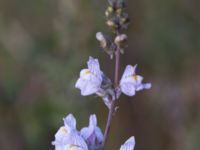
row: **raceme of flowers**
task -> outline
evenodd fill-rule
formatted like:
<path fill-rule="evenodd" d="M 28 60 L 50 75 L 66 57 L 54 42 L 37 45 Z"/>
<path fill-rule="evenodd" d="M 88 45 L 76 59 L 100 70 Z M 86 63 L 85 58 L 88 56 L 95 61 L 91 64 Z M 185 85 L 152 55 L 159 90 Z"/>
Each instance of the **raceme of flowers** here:
<path fill-rule="evenodd" d="M 87 127 L 83 127 L 79 132 L 76 128 L 76 120 L 74 116 L 70 114 L 64 118 L 64 125 L 59 129 L 55 135 L 55 140 L 51 143 L 55 146 L 55 150 L 100 150 L 104 149 L 107 137 L 108 137 L 109 129 L 111 121 L 109 117 L 113 115 L 116 110 L 115 101 L 119 98 L 122 93 L 128 96 L 133 96 L 139 91 L 151 88 L 151 83 L 143 83 L 143 77 L 136 74 L 136 70 L 137 66 L 127 65 L 121 78 L 118 85 L 113 85 L 112 81 L 101 71 L 100 65 L 98 59 L 94 58 L 90 56 L 87 64 L 87 68 L 81 70 L 80 75 L 75 85 L 76 88 L 80 89 L 81 95 L 84 96 L 95 94 L 100 97 L 108 108 L 109 112 L 108 119 L 104 136 L 101 130 L 97 125 L 97 120 L 96 115 L 91 115 L 89 119 L 89 124 Z M 122 33 L 122 29 L 127 29 L 129 22 L 129 18 L 128 13 L 124 12 L 125 4 L 124 0 L 108 0 L 109 5 L 105 12 L 106 19 L 106 23 L 115 35 L 114 39 L 101 32 L 96 32 L 96 38 L 100 43 L 100 48 L 104 51 L 109 55 L 111 59 L 115 56 L 116 65 L 115 66 L 117 72 L 119 72 L 119 60 L 120 54 L 124 54 L 124 50 L 127 46 L 126 42 L 128 38 L 127 34 Z M 135 139 L 132 135 L 122 146 L 121 144 L 120 150 L 134 150 L 135 144 Z M 116 73 L 115 76 L 115 82 L 118 82 L 118 74 Z"/>
<path fill-rule="evenodd" d="M 97 119 L 95 114 L 91 115 L 89 119 L 89 123 L 88 127 L 86 127 L 82 128 L 79 132 L 76 128 L 76 121 L 75 117 L 71 114 L 70 114 L 64 118 L 64 125 L 60 127 L 60 128 L 55 135 L 55 140 L 51 143 L 55 146 L 55 150 L 90 150 L 101 149 L 102 144 L 103 140 L 103 135 L 101 130 L 97 125 Z M 133 150 L 135 146 L 135 139 L 134 137 L 130 137 L 122 146 L 121 144 L 120 150 Z"/>
<path fill-rule="evenodd" d="M 100 67 L 98 59 L 95 59 L 91 57 L 89 57 L 88 65 L 88 69 L 82 69 L 80 73 L 80 76 L 76 83 L 75 87 L 81 90 L 81 95 L 85 96 L 93 94 L 101 95 L 98 93 L 108 93 L 108 91 L 108 89 L 103 89 L 102 87 L 102 83 L 105 75 L 103 73 L 100 69 Z M 142 83 L 143 79 L 143 77 L 139 75 L 136 75 L 136 72 L 135 72 L 137 65 L 133 66 L 131 65 L 127 65 L 120 81 L 118 93 L 117 95 L 120 95 L 121 92 L 128 96 L 134 96 L 138 90 L 139 91 L 146 89 L 150 89 L 151 88 L 151 84 L 149 83 Z M 108 94 L 111 94 L 112 100 L 115 99 L 114 92 L 114 88 L 113 90 L 111 85 L 109 89 L 110 91 L 113 91 Z M 111 84 L 113 83 L 108 83 Z"/>

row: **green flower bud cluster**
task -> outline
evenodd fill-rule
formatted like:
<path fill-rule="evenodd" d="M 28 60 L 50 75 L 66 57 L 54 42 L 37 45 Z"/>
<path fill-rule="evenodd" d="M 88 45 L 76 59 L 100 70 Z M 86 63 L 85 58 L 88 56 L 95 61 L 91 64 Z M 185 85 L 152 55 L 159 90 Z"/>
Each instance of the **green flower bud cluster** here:
<path fill-rule="evenodd" d="M 128 38 L 127 35 L 122 33 L 122 30 L 127 28 L 130 21 L 128 15 L 124 10 L 125 10 L 125 5 L 124 0 L 108 0 L 109 4 L 105 12 L 106 19 L 106 23 L 108 26 L 115 34 L 116 35 L 114 39 L 111 38 L 107 36 L 101 32 L 97 32 L 96 37 L 96 39 L 100 42 L 100 46 L 110 57 L 112 59 L 117 49 L 119 49 L 122 54 L 124 53 L 124 48 L 126 48 L 127 47 L 126 42 Z"/>
<path fill-rule="evenodd" d="M 127 28 L 130 21 L 128 14 L 125 11 L 124 13 L 125 5 L 123 0 L 109 0 L 109 4 L 110 4 L 107 8 L 105 12 L 105 15 L 107 19 L 106 24 L 115 32 L 119 31 L 120 30 L 125 29 Z"/>

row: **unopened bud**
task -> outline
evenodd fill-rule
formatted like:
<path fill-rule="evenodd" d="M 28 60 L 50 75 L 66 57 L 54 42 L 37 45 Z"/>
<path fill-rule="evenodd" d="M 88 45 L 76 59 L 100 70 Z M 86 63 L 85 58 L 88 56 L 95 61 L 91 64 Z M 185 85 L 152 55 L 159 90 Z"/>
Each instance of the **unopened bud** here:
<path fill-rule="evenodd" d="M 117 28 L 117 26 L 115 22 L 111 20 L 108 20 L 106 23 L 110 28 L 115 29 Z"/>
<path fill-rule="evenodd" d="M 101 47 L 104 48 L 107 46 L 107 41 L 104 35 L 102 34 L 104 33 L 98 32 L 96 34 L 96 38 L 100 43 Z"/>
<path fill-rule="evenodd" d="M 96 38 L 99 42 L 100 41 L 106 40 L 105 39 L 104 35 L 100 32 L 97 32 L 96 34 Z"/>
<path fill-rule="evenodd" d="M 122 12 L 122 8 L 120 8 L 116 10 L 116 12 L 119 16 Z"/>
<path fill-rule="evenodd" d="M 130 19 L 129 21 L 129 18 L 127 18 L 123 17 L 122 19 L 121 17 L 121 23 L 124 24 L 129 23 Z"/>
<path fill-rule="evenodd" d="M 109 37 L 100 32 L 97 32 L 96 34 L 96 38 L 100 43 L 100 47 L 103 48 L 104 51 L 109 55 L 110 55 L 111 59 L 112 59 L 114 52 L 116 48 L 116 45 L 113 43 L 111 41 Z"/>
<path fill-rule="evenodd" d="M 120 34 L 122 35 L 118 35 L 115 39 L 115 44 L 119 46 L 123 45 L 127 40 L 128 38 L 126 34 Z"/>
<path fill-rule="evenodd" d="M 128 25 L 130 21 L 129 17 L 127 13 L 123 13 L 122 17 L 120 19 L 120 24 L 123 28 L 127 28 Z"/>
<path fill-rule="evenodd" d="M 107 18 L 110 14 L 108 11 L 105 11 L 105 15 Z"/>
<path fill-rule="evenodd" d="M 125 3 L 124 0 L 108 0 L 109 4 L 115 8 L 116 9 L 120 8 L 124 8 L 125 7 Z"/>
<path fill-rule="evenodd" d="M 113 12 L 113 8 L 114 7 L 110 6 L 107 8 L 108 12 L 112 13 Z"/>
<path fill-rule="evenodd" d="M 107 10 L 105 12 L 106 17 L 109 17 L 113 12 L 114 11 L 112 6 L 108 6 Z"/>

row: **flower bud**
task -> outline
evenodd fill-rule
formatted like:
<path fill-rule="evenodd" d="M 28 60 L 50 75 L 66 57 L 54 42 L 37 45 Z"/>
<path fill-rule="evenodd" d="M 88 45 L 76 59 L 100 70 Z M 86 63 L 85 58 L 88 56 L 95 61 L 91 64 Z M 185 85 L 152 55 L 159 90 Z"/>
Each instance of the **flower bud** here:
<path fill-rule="evenodd" d="M 127 40 L 128 38 L 126 34 L 120 34 L 122 35 L 118 35 L 115 39 L 115 44 L 119 46 L 120 48 L 123 44 L 124 46 L 124 44 Z"/>
<path fill-rule="evenodd" d="M 124 8 L 125 7 L 125 3 L 124 0 L 108 0 L 109 4 L 115 8 L 116 9 L 120 8 Z"/>
<path fill-rule="evenodd" d="M 109 17 L 114 11 L 112 6 L 108 6 L 107 10 L 105 12 L 106 17 Z"/>
<path fill-rule="evenodd" d="M 112 29 L 116 29 L 117 27 L 117 25 L 114 21 L 110 20 L 109 20 L 105 23 Z"/>
<path fill-rule="evenodd" d="M 96 38 L 98 41 L 102 41 L 106 39 L 105 38 L 103 34 L 101 33 L 103 32 L 97 32 L 96 34 Z"/>
<path fill-rule="evenodd" d="M 99 32 L 96 33 L 96 38 L 100 43 L 102 48 L 105 48 L 107 46 L 107 42 L 105 36 L 104 37 L 103 33 Z"/>
<path fill-rule="evenodd" d="M 112 59 L 114 52 L 116 48 L 116 45 L 113 43 L 112 42 L 109 37 L 108 37 L 102 33 L 101 32 L 97 32 L 96 35 L 96 39 L 100 42 L 100 46 L 109 56 L 110 54 L 111 59 Z"/>
<path fill-rule="evenodd" d="M 120 18 L 120 24 L 123 28 L 127 28 L 130 21 L 129 17 L 127 13 L 123 13 L 121 17 Z"/>
<path fill-rule="evenodd" d="M 117 15 L 121 15 L 122 11 L 122 8 L 120 8 L 116 10 Z"/>

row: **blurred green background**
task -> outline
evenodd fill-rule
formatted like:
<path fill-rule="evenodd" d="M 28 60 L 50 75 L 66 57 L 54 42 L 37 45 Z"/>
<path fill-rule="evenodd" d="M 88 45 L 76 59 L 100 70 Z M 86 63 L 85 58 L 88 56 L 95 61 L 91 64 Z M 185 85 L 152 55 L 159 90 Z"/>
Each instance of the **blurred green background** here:
<path fill-rule="evenodd" d="M 0 0 L 0 150 L 53 150 L 51 143 L 58 128 L 63 124 L 62 118 L 69 113 L 73 113 L 77 119 L 79 129 L 88 124 L 88 116 L 93 113 L 97 114 L 99 126 L 104 130 L 107 114 L 107 110 L 101 100 L 95 96 L 81 97 L 79 90 L 73 87 L 79 75 L 79 71 L 86 66 L 86 62 L 89 56 L 98 57 L 102 68 L 112 79 L 113 75 L 114 64 L 105 53 L 101 51 L 95 37 L 95 33 L 99 31 L 110 33 L 105 24 L 104 11 L 108 2 L 99 0 Z M 136 150 L 200 150 L 200 40 L 200 1 L 196 0 L 127 0 L 127 10 L 131 18 L 131 24 L 127 32 L 129 36 L 129 46 L 122 58 L 121 65 L 121 74 L 127 64 L 138 64 L 138 73 L 144 76 L 146 82 L 152 82 L 153 86 L 151 90 L 140 92 L 134 97 L 122 96 L 118 104 L 119 109 L 113 121 L 110 137 L 106 149 L 115 150 L 131 135 L 136 136 Z"/>

